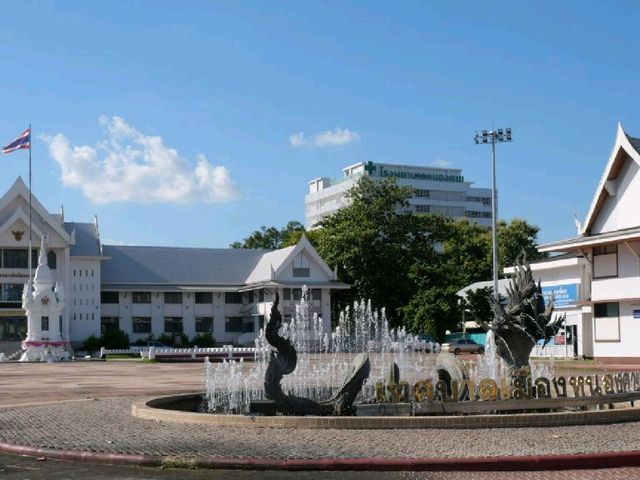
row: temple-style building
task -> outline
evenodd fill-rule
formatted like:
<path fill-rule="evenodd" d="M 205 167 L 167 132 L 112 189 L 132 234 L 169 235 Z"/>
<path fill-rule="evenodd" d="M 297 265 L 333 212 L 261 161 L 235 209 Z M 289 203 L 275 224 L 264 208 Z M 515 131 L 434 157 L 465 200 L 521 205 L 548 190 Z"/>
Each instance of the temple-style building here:
<path fill-rule="evenodd" d="M 576 356 L 603 358 L 612 357 L 640 357 L 640 139 L 628 135 L 619 123 L 614 145 L 584 222 L 577 222 L 577 237 L 538 246 L 539 251 L 560 254 L 531 265 L 535 278 L 541 278 L 543 290 L 556 298 L 557 311 L 567 313 L 567 339 L 571 344 L 571 352 Z"/>
<path fill-rule="evenodd" d="M 165 334 L 180 337 L 182 333 L 191 338 L 199 334 L 211 333 L 219 343 L 250 343 L 267 320 L 276 291 L 280 293 L 282 313 L 286 317 L 292 315 L 300 301 L 304 284 L 309 288 L 311 310 L 320 316 L 328 330 L 331 322 L 331 290 L 350 288 L 345 284 L 338 282 L 334 273 L 304 236 L 297 245 L 278 250 L 263 250 L 102 245 L 97 218 L 91 223 L 67 222 L 62 214 L 51 213 L 32 195 L 32 246 L 41 245 L 32 251 L 32 265 L 37 266 L 33 291 L 24 288 L 28 281 L 29 209 L 29 190 L 19 177 L 0 199 L 0 342 L 27 340 L 27 318 L 23 303 L 23 292 L 27 297 L 25 305 L 35 310 L 30 331 L 47 340 L 68 342 L 78 347 L 87 337 L 118 329 L 127 333 L 132 341 Z M 61 308 L 54 318 L 40 311 L 44 297 L 50 309 L 55 304 Z"/>

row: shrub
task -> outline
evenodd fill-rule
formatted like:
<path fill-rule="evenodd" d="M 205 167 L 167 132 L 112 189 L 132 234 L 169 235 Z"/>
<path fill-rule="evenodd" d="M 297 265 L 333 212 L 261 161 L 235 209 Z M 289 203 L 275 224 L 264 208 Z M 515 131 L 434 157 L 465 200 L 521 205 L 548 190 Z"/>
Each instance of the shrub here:
<path fill-rule="evenodd" d="M 101 339 L 100 339 L 94 335 L 90 335 L 84 342 L 83 345 L 84 350 L 85 350 L 90 353 L 93 352 L 98 351 L 102 345 Z"/>
<path fill-rule="evenodd" d="M 210 347 L 215 347 L 216 341 L 211 333 L 200 334 L 195 336 L 190 343 L 194 346 L 205 348 Z"/>
<path fill-rule="evenodd" d="M 128 349 L 130 344 L 130 340 L 128 334 L 120 330 L 115 330 L 113 331 L 109 331 L 104 333 L 100 340 L 103 347 L 110 349 Z"/>

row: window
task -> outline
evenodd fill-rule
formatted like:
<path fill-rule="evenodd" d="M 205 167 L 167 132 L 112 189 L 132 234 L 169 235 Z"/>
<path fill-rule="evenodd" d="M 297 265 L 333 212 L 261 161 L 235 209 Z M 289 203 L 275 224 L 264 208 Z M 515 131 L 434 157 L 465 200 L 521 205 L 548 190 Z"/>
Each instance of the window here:
<path fill-rule="evenodd" d="M 619 303 L 615 302 L 610 302 L 608 303 L 600 303 L 594 304 L 594 317 L 619 317 Z"/>
<path fill-rule="evenodd" d="M 242 302 L 242 294 L 239 292 L 226 292 L 225 295 L 225 303 L 228 304 L 241 304 Z"/>
<path fill-rule="evenodd" d="M 428 198 L 431 196 L 431 192 L 430 190 L 416 189 L 414 195 L 416 197 Z"/>
<path fill-rule="evenodd" d="M 253 291 L 249 291 L 247 295 L 248 295 L 248 303 L 254 303 L 254 293 Z"/>
<path fill-rule="evenodd" d="M 311 292 L 311 299 L 314 301 L 321 301 L 322 297 L 321 293 L 322 293 L 321 289 L 312 289 Z"/>
<path fill-rule="evenodd" d="M 28 268 L 28 258 L 26 249 L 4 249 L 2 253 L 3 253 L 3 268 Z M 37 265 L 37 261 L 36 263 L 33 265 Z"/>
<path fill-rule="evenodd" d="M 101 319 L 101 333 L 104 334 L 108 332 L 113 332 L 119 330 L 119 318 L 114 316 L 102 316 Z"/>
<path fill-rule="evenodd" d="M 430 213 L 431 209 L 430 210 L 430 205 L 425 205 L 417 204 L 416 206 L 415 204 L 415 209 L 416 213 Z"/>
<path fill-rule="evenodd" d="M 181 304 L 182 302 L 182 292 L 165 292 L 164 295 L 164 303 L 167 304 Z"/>
<path fill-rule="evenodd" d="M 296 301 L 300 301 L 302 297 L 302 289 L 296 288 L 298 289 L 292 289 L 293 295 L 293 300 Z"/>
<path fill-rule="evenodd" d="M 213 332 L 213 317 L 195 317 L 195 329 L 197 333 L 209 333 Z"/>
<path fill-rule="evenodd" d="M 293 260 L 293 277 L 310 277 L 310 268 L 309 261 L 303 251 Z"/>
<path fill-rule="evenodd" d="M 4 284 L 0 285 L 1 289 L 0 291 L 1 295 L 0 301 L 5 302 L 21 302 L 22 293 L 24 286 L 21 284 Z"/>
<path fill-rule="evenodd" d="M 195 303 L 198 304 L 209 304 L 213 303 L 213 296 L 212 292 L 196 292 L 195 295 Z"/>
<path fill-rule="evenodd" d="M 258 292 L 258 301 L 260 302 L 264 302 L 264 289 L 260 289 Z"/>
<path fill-rule="evenodd" d="M 119 301 L 119 293 L 114 291 L 102 291 L 101 294 L 101 303 L 106 304 L 117 304 Z"/>
<path fill-rule="evenodd" d="M 44 331 L 48 331 L 49 329 L 49 317 L 47 316 L 42 316 L 41 319 L 41 330 Z"/>
<path fill-rule="evenodd" d="M 56 269 L 57 265 L 57 257 L 55 252 L 53 251 L 49 251 L 47 255 L 47 264 L 50 269 Z"/>
<path fill-rule="evenodd" d="M 151 333 L 151 317 L 133 317 L 132 322 L 133 329 L 133 333 Z"/>
<path fill-rule="evenodd" d="M 291 298 L 291 289 L 286 288 L 284 289 L 283 290 L 283 300 L 290 300 Z"/>
<path fill-rule="evenodd" d="M 147 304 L 151 303 L 151 293 L 149 292 L 132 292 L 132 301 L 133 303 L 142 304 Z"/>
<path fill-rule="evenodd" d="M 241 333 L 243 330 L 243 317 L 227 317 L 225 321 L 225 331 L 231 333 Z"/>
<path fill-rule="evenodd" d="M 182 317 L 164 317 L 164 333 L 183 333 L 183 328 Z"/>
<path fill-rule="evenodd" d="M 619 303 L 615 302 L 608 302 L 606 303 L 598 303 L 594 304 L 594 338 L 596 342 L 620 342 L 620 336 Z"/>
<path fill-rule="evenodd" d="M 243 321 L 242 330 L 243 333 L 254 332 L 255 330 L 255 323 L 253 319 L 253 317 L 248 317 Z"/>
<path fill-rule="evenodd" d="M 618 261 L 617 254 L 617 245 L 606 245 L 602 246 L 596 247 L 593 250 L 593 274 L 594 278 L 616 277 L 618 274 L 618 269 L 617 265 Z"/>

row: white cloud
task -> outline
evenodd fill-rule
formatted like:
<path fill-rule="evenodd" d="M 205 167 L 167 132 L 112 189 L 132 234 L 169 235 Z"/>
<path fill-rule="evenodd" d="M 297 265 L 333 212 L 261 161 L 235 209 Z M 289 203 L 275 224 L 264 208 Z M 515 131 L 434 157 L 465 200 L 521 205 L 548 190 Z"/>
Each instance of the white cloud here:
<path fill-rule="evenodd" d="M 360 135 L 356 132 L 345 129 L 336 128 L 332 131 L 329 130 L 324 132 L 317 133 L 311 138 L 307 138 L 304 133 L 300 132 L 290 136 L 290 144 L 295 147 L 302 146 L 312 146 L 319 147 L 344 145 L 360 139 Z"/>
<path fill-rule="evenodd" d="M 454 166 L 454 163 L 451 161 L 443 159 L 437 159 L 431 162 L 432 166 L 440 168 L 449 168 Z"/>
<path fill-rule="evenodd" d="M 119 117 L 100 117 L 108 137 L 95 146 L 72 146 L 67 138 L 62 134 L 40 137 L 48 143 L 50 154 L 61 168 L 61 180 L 65 186 L 80 188 L 84 196 L 94 203 L 103 204 L 117 202 L 127 202 L 148 203 L 155 202 L 188 203 L 201 200 L 209 203 L 230 201 L 238 197 L 236 185 L 232 180 L 227 167 L 211 165 L 204 155 L 198 155 L 195 170 L 176 150 L 165 145 L 162 137 L 144 135 Z"/>

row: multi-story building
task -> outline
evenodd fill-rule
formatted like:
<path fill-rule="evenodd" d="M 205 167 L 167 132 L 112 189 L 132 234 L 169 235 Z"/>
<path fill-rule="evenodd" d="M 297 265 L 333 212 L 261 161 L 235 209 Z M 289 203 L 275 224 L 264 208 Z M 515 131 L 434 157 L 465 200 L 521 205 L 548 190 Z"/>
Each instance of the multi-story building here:
<path fill-rule="evenodd" d="M 374 179 L 395 178 L 398 185 L 414 187 L 414 194 L 409 200 L 409 212 L 438 214 L 454 218 L 465 218 L 490 228 L 492 221 L 491 188 L 472 188 L 472 182 L 466 182 L 460 169 L 438 168 L 368 162 L 356 163 L 343 169 L 343 178 L 337 179 L 322 177 L 309 181 L 309 192 L 305 197 L 305 212 L 307 227 L 311 228 L 323 218 L 348 204 L 347 191 L 353 187 L 363 175 Z"/>
<path fill-rule="evenodd" d="M 563 254 L 531 266 L 534 274 L 541 280 L 542 288 L 554 294 L 559 311 L 567 314 L 567 329 L 573 340 L 575 354 L 590 357 L 640 357 L 640 214 L 638 208 L 640 204 L 640 139 L 627 135 L 619 124 L 614 146 L 584 222 L 578 224 L 578 235 L 574 238 L 541 245 L 537 248 L 543 252 L 559 252 Z"/>
<path fill-rule="evenodd" d="M 276 292 L 280 293 L 280 309 L 286 321 L 300 302 L 303 285 L 310 291 L 310 310 L 321 317 L 328 331 L 331 320 L 331 290 L 350 287 L 336 281 L 335 275 L 304 236 L 296 246 L 275 250 L 149 247 L 105 245 L 101 243 L 97 219 L 91 223 L 66 222 L 63 214 L 51 214 L 33 195 L 32 200 L 32 246 L 40 245 L 44 236 L 49 268 L 59 291 L 64 293 L 65 306 L 60 319 L 63 339 L 77 345 L 91 335 L 99 336 L 109 330 L 118 329 L 128 333 L 132 341 L 162 334 L 191 337 L 210 332 L 220 343 L 250 343 L 269 316 Z M 29 191 L 19 177 L 13 185 L 0 199 L 0 341 L 21 340 L 26 336 L 27 324 L 21 298 L 24 285 L 28 280 L 29 210 Z M 38 249 L 32 248 L 33 268 L 37 267 Z"/>

